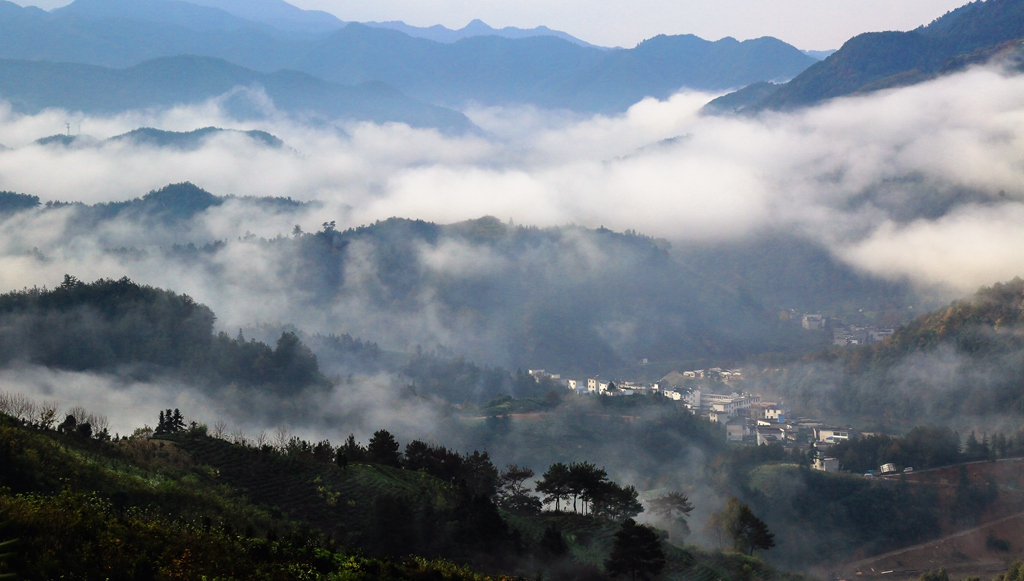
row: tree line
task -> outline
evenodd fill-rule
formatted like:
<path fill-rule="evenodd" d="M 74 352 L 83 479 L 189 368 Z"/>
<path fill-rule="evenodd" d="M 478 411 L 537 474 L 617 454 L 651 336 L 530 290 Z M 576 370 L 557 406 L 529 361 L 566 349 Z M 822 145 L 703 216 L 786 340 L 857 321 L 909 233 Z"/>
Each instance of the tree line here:
<path fill-rule="evenodd" d="M 892 463 L 902 468 L 911 467 L 918 470 L 953 465 L 965 462 L 990 460 L 1024 456 L 1024 428 L 1009 434 L 997 432 L 990 437 L 983 433 L 980 438 L 972 431 L 964 440 L 956 431 L 944 426 L 919 426 L 912 429 L 904 436 L 892 436 L 885 434 L 876 434 L 839 442 L 828 451 L 829 455 L 838 459 L 843 467 L 855 473 L 864 473 L 870 470 L 876 470 L 883 464 Z"/>
<path fill-rule="evenodd" d="M 116 371 L 128 368 L 144 375 L 156 372 L 172 372 L 206 384 L 223 385 L 231 383 L 289 392 L 308 387 L 328 387 L 329 383 L 320 370 L 316 355 L 293 333 L 283 332 L 274 347 L 261 342 L 214 332 L 215 315 L 210 309 L 186 295 L 135 283 L 127 278 L 98 280 L 87 284 L 66 274 L 63 282 L 55 289 L 35 288 L 0 294 L 0 365 L 18 360 L 70 371 Z"/>

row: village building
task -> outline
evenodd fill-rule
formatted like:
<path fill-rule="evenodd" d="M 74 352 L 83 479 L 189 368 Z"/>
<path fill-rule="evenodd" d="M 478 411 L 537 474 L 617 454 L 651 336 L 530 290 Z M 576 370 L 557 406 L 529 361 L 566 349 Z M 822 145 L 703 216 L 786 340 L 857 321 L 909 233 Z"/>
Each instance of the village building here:
<path fill-rule="evenodd" d="M 854 433 L 848 428 L 816 428 L 814 431 L 815 440 L 819 442 L 828 443 L 834 443 L 851 439 Z"/>
<path fill-rule="evenodd" d="M 813 466 L 815 470 L 823 471 L 829 473 L 840 473 L 840 465 L 838 459 L 819 455 L 814 459 Z"/>

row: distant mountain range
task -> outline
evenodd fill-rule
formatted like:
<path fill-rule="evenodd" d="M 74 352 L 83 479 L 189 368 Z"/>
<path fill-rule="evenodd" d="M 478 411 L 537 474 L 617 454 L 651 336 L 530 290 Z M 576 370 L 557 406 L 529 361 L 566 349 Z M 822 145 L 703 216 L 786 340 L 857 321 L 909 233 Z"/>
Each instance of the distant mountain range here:
<path fill-rule="evenodd" d="M 908 32 L 877 32 L 858 35 L 829 57 L 807 69 L 790 81 L 768 90 L 763 84 L 749 87 L 714 101 L 706 108 L 710 112 L 755 112 L 767 109 L 784 110 L 815 104 L 832 98 L 918 83 L 1002 56 L 1019 58 L 1024 37 L 1024 0 L 987 0 L 973 2 L 948 13 L 930 24 Z"/>
<path fill-rule="evenodd" d="M 283 141 L 269 133 L 257 130 L 244 131 L 207 127 L 185 132 L 168 131 L 145 127 L 103 140 L 99 140 L 86 136 L 66 134 L 54 135 L 36 140 L 34 144 L 46 146 L 53 145 L 83 147 L 96 146 L 106 143 L 124 142 L 151 147 L 190 150 L 199 149 L 209 138 L 219 135 L 230 134 L 243 135 L 254 142 L 263 146 L 273 148 L 285 147 Z"/>
<path fill-rule="evenodd" d="M 524 29 L 513 27 L 493 28 L 477 18 L 462 28 L 453 30 L 440 25 L 435 25 L 428 27 L 420 27 L 412 26 L 400 21 L 374 22 L 363 22 L 366 26 L 396 30 L 413 37 L 426 39 L 444 43 L 453 43 L 463 39 L 478 36 L 496 36 L 515 39 L 542 36 L 551 36 L 562 39 L 581 46 L 596 48 L 604 48 L 586 42 L 567 33 L 551 29 L 545 26 L 541 26 L 530 29 Z"/>
<path fill-rule="evenodd" d="M 474 126 L 462 113 L 414 100 L 381 82 L 347 86 L 329 83 L 302 73 L 291 71 L 261 73 L 214 58 L 191 56 L 157 58 L 126 69 L 114 69 L 92 65 L 32 61 L 0 60 L 0 94 L 19 111 L 32 113 L 53 107 L 89 113 L 108 114 L 126 110 L 200 102 L 226 95 L 225 106 L 239 117 L 253 117 L 262 114 L 260 100 L 238 86 L 264 92 L 280 110 L 327 119 L 344 118 L 382 123 L 390 121 L 403 122 L 415 127 L 435 127 L 452 131 L 466 131 Z"/>
<path fill-rule="evenodd" d="M 460 107 L 470 102 L 486 104 L 528 104 L 590 112 L 619 112 L 647 96 L 663 98 L 683 88 L 719 91 L 760 81 L 786 81 L 816 62 L 816 58 L 771 37 L 740 42 L 729 37 L 712 43 L 691 35 L 654 37 L 631 49 L 611 50 L 591 46 L 565 34 L 545 28 L 495 30 L 478 21 L 456 32 L 440 27 L 418 29 L 394 23 L 372 25 L 346 24 L 325 13 L 302 11 L 280 0 L 245 1 L 239 0 L 80 0 L 50 13 L 0 0 L 0 59 L 65 62 L 114 67 L 132 67 L 155 58 L 191 55 L 220 59 L 261 73 L 313 82 L 309 77 L 275 71 L 294 70 L 337 85 L 383 82 L 412 97 L 438 105 Z M 100 94 L 82 99 L 103 100 Z"/>

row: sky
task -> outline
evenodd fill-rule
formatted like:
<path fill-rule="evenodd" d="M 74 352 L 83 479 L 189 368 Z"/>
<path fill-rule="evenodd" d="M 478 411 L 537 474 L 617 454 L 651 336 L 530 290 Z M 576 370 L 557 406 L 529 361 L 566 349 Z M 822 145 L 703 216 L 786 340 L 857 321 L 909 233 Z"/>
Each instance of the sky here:
<path fill-rule="evenodd" d="M 908 30 L 926 23 L 963 4 L 966 0 L 632 0 L 563 0 L 556 2 L 536 0 L 292 0 L 300 8 L 325 10 L 347 21 L 377 21 L 400 20 L 416 26 L 444 25 L 450 28 L 460 28 L 476 17 L 495 27 L 513 26 L 527 28 L 543 25 L 568 32 L 584 40 L 598 45 L 630 47 L 659 34 L 694 34 L 713 41 L 729 35 L 740 40 L 772 35 L 805 50 L 836 49 L 851 37 L 863 32 L 886 30 Z M 67 0 L 16 0 L 20 5 L 32 4 L 48 9 L 67 4 Z"/>

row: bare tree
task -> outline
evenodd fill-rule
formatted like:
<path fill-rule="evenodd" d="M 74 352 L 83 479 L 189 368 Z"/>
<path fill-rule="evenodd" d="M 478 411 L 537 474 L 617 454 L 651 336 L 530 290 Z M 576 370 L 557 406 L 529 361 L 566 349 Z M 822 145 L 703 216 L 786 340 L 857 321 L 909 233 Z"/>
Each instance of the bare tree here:
<path fill-rule="evenodd" d="M 274 446 L 280 451 L 284 451 L 287 447 L 289 440 L 289 429 L 287 425 L 283 425 L 278 427 L 275 431 Z"/>
<path fill-rule="evenodd" d="M 89 423 L 93 426 L 94 433 L 99 434 L 109 430 L 109 420 L 107 416 L 100 414 L 96 415 L 91 415 Z"/>
<path fill-rule="evenodd" d="M 89 417 L 89 413 L 81 406 L 74 406 L 68 409 L 67 414 L 68 415 L 74 418 L 76 424 L 88 423 Z"/>
<path fill-rule="evenodd" d="M 40 407 L 37 424 L 42 430 L 49 430 L 53 429 L 59 415 L 59 402 L 55 399 L 44 400 Z"/>
<path fill-rule="evenodd" d="M 33 420 L 36 412 L 36 406 L 35 402 L 23 394 L 17 393 L 13 394 L 9 394 L 9 414 L 23 421 L 30 422 Z"/>
<path fill-rule="evenodd" d="M 248 441 L 246 436 L 244 432 L 241 428 L 236 428 L 231 434 L 230 441 L 236 444 L 243 445 L 248 445 Z"/>
<path fill-rule="evenodd" d="M 219 420 L 214 424 L 212 434 L 214 438 L 223 439 L 227 431 L 228 426 L 223 420 Z"/>

